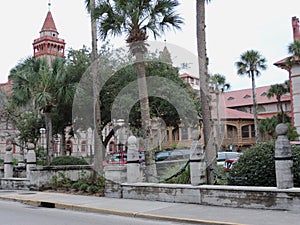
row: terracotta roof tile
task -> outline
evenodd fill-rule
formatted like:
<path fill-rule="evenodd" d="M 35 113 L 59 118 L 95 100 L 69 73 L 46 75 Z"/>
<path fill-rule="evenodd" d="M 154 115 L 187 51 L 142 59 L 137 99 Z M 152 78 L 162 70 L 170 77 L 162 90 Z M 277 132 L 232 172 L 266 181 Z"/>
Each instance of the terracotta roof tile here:
<path fill-rule="evenodd" d="M 41 31 L 53 31 L 57 32 L 57 31 L 52 15 L 50 11 L 48 11 L 47 15 L 45 20 Z"/>
<path fill-rule="evenodd" d="M 243 106 L 253 105 L 252 91 L 252 87 L 248 89 L 238 90 L 234 91 L 224 92 L 223 96 L 226 107 L 230 107 L 228 108 Z M 276 103 L 277 101 L 275 97 L 273 97 L 269 99 L 266 95 L 270 87 L 270 84 L 269 86 L 257 87 L 256 90 L 256 94 L 257 104 L 263 104 Z M 287 95 L 282 96 L 282 101 L 290 101 L 290 94 L 285 94 Z"/>
<path fill-rule="evenodd" d="M 181 78 L 185 78 L 190 77 L 196 79 L 200 79 L 198 77 L 191 75 L 187 73 L 184 73 L 178 76 Z"/>

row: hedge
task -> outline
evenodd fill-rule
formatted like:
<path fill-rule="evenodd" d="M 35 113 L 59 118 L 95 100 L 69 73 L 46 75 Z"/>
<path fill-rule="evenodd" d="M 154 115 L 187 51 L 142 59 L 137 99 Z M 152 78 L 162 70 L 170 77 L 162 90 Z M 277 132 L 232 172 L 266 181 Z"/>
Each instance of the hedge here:
<path fill-rule="evenodd" d="M 228 184 L 232 185 L 247 186 L 271 186 L 275 187 L 276 185 L 275 163 L 274 156 L 275 146 L 275 142 L 263 142 L 251 147 L 243 153 L 229 174 L 229 180 Z M 300 147 L 292 146 L 293 164 L 292 173 L 293 171 L 294 187 L 300 187 Z"/>

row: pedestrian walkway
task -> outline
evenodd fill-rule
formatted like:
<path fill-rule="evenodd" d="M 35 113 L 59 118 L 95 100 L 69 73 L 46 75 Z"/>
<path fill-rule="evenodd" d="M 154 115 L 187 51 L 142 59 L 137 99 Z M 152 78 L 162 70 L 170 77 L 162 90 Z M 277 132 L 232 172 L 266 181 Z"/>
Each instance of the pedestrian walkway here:
<path fill-rule="evenodd" d="M 121 199 L 102 197 L 87 196 L 67 194 L 51 192 L 22 191 L 6 190 L 0 190 L 0 200 L 6 200 L 15 201 L 38 206 L 83 211 L 97 213 L 111 214 L 124 216 L 155 219 L 162 220 L 176 221 L 181 223 L 208 224 L 237 225 L 245 224 L 254 225 L 279 225 L 286 224 L 293 225 L 299 224 L 300 218 L 299 212 L 270 210 L 262 210 L 238 208 L 205 206 L 194 204 L 173 203 L 153 201 L 126 199 Z"/>

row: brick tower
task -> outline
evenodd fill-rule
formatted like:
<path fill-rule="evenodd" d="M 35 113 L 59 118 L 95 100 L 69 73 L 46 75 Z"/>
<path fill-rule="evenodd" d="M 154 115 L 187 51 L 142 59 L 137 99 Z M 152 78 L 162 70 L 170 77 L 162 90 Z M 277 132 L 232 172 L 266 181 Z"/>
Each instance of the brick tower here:
<path fill-rule="evenodd" d="M 58 32 L 55 25 L 50 9 L 49 10 L 40 32 L 40 37 L 34 40 L 33 44 L 34 56 L 35 58 L 40 57 L 46 57 L 48 63 L 51 65 L 51 62 L 54 57 L 59 56 L 64 58 L 65 44 L 65 43 L 64 39 L 62 39 L 58 38 L 59 33 Z"/>

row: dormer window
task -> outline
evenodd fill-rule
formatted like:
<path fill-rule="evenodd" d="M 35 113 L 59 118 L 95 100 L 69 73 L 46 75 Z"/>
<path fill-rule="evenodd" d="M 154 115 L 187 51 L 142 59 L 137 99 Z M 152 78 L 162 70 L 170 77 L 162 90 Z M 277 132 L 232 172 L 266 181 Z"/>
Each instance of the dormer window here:
<path fill-rule="evenodd" d="M 234 98 L 232 97 L 230 97 L 226 100 L 234 100 Z"/>
<path fill-rule="evenodd" d="M 266 96 L 267 94 L 268 93 L 264 92 L 260 95 L 262 96 Z"/>
<path fill-rule="evenodd" d="M 252 97 L 250 95 L 246 95 L 242 98 L 247 99 Z"/>

